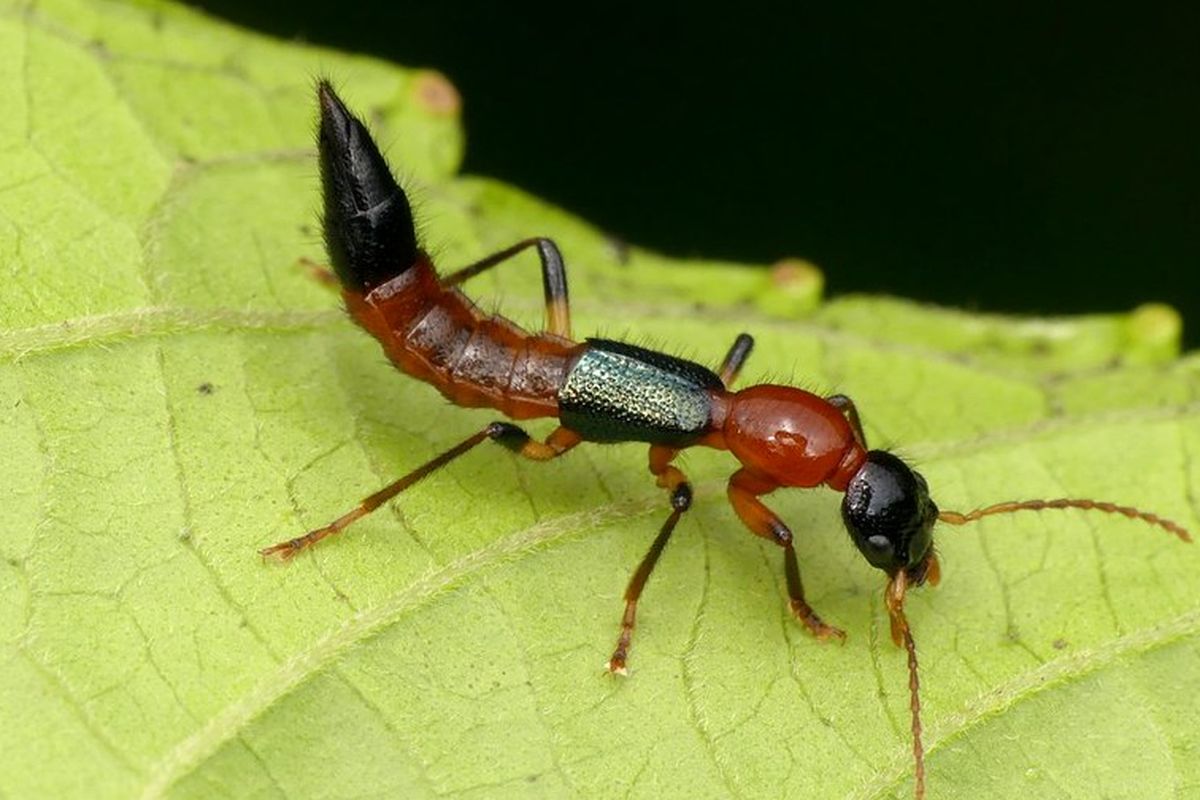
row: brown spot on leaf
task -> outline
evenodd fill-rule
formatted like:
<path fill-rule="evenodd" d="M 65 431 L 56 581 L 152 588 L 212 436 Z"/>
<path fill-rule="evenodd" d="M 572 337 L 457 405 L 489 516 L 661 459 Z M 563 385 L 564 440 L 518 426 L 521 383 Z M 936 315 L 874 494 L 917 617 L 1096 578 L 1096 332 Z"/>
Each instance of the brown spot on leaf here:
<path fill-rule="evenodd" d="M 416 102 L 421 108 L 434 115 L 441 116 L 457 115 L 461 108 L 461 97 L 455 86 L 443 75 L 435 71 L 427 70 L 418 73 L 414 79 L 412 92 Z"/>

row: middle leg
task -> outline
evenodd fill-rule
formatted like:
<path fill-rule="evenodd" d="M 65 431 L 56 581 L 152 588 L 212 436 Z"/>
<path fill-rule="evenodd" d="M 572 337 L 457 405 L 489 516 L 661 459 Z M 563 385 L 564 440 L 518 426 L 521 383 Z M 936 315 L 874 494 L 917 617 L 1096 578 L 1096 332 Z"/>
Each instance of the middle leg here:
<path fill-rule="evenodd" d="M 683 513 L 689 509 L 692 501 L 692 489 L 684 474 L 670 462 L 677 456 L 678 450 L 660 445 L 652 445 L 649 454 L 649 469 L 657 477 L 657 485 L 669 491 L 672 511 L 632 577 L 625 591 L 625 606 L 618 643 L 607 665 L 609 673 L 627 675 L 626 664 L 636 621 L 636 608 L 644 587 Z"/>
<path fill-rule="evenodd" d="M 724 385 L 728 388 L 735 382 L 745 362 L 753 349 L 754 341 L 750 334 L 740 333 L 735 339 L 724 359 L 718 373 Z"/>

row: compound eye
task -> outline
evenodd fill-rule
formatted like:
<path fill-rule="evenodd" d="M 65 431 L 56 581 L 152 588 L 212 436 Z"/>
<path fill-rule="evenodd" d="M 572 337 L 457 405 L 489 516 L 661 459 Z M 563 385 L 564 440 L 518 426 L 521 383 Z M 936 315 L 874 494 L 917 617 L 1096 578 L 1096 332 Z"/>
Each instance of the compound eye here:
<path fill-rule="evenodd" d="M 870 560 L 875 563 L 876 559 L 890 561 L 894 553 L 894 546 L 892 541 L 887 537 L 881 534 L 876 534 L 867 538 L 866 542 L 875 557 Z"/>

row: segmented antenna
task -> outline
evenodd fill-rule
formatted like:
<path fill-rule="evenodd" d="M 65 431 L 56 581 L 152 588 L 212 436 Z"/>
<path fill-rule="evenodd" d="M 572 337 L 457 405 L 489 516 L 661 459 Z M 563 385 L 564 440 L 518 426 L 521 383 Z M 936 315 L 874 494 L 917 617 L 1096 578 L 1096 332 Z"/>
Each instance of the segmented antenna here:
<path fill-rule="evenodd" d="M 1024 510 L 1066 509 L 1070 508 L 1120 514 L 1128 518 L 1140 520 L 1163 529 L 1175 535 L 1184 542 L 1192 542 L 1192 535 L 1180 524 L 1153 513 L 1129 506 L 1118 505 L 1111 502 L 1086 499 L 1060 498 L 1061 499 L 1013 501 L 1002 502 L 966 513 L 951 511 L 941 511 L 938 517 L 940 521 L 953 525 L 963 525 L 986 516 L 1008 513 Z"/>
<path fill-rule="evenodd" d="M 885 601 L 889 612 L 892 639 L 897 646 L 903 645 L 906 651 L 909 677 L 911 724 L 914 764 L 914 797 L 918 800 L 923 800 L 925 796 L 925 776 L 924 749 L 922 739 L 922 727 L 920 715 L 919 670 L 915 641 L 903 610 L 903 605 L 908 583 L 907 572 L 901 568 L 890 580 L 885 591 Z"/>

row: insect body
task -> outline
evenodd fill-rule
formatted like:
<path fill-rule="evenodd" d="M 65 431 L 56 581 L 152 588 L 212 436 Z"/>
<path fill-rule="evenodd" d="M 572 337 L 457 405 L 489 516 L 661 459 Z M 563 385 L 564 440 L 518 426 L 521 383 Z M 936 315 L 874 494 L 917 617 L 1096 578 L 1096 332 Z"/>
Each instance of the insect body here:
<path fill-rule="evenodd" d="M 331 524 L 260 551 L 284 560 L 348 526 L 431 473 L 490 438 L 529 460 L 552 460 L 585 441 L 649 443 L 649 470 L 669 495 L 671 512 L 627 586 L 618 642 L 606 667 L 613 673 L 625 674 L 640 594 L 680 518 L 691 507 L 692 491 L 685 475 L 672 462 L 681 449 L 700 445 L 730 452 L 742 466 L 728 479 L 727 499 L 747 529 L 781 548 L 790 610 L 817 638 L 844 638 L 843 632 L 823 620 L 807 603 L 789 527 L 759 499 L 780 487 L 827 487 L 843 493 L 842 516 L 852 540 L 867 560 L 889 576 L 885 593 L 894 641 L 908 652 L 917 797 L 924 793 L 916 647 L 902 608 L 907 588 L 939 581 L 939 567 L 931 536 L 936 521 L 959 525 L 992 514 L 1047 508 L 1094 509 L 1139 518 L 1189 540 L 1183 527 L 1145 511 L 1088 499 L 1007 502 L 969 513 L 938 511 L 923 477 L 890 452 L 868 449 L 854 402 L 842 395 L 821 397 L 794 387 L 766 385 L 730 390 L 754 343 L 746 333 L 736 337 L 717 372 L 695 363 L 624 343 L 599 339 L 572 341 L 565 267 L 557 247 L 548 238 L 527 239 L 443 278 L 417 243 L 409 203 L 363 124 L 348 111 L 328 83 L 318 84 L 320 115 L 319 153 L 324 195 L 324 231 L 329 257 L 350 315 L 380 342 L 390 359 L 403 371 L 436 387 L 456 405 L 493 408 L 510 419 L 558 418 L 559 426 L 540 442 L 507 420 L 494 422 L 368 498 Z M 541 261 L 547 323 L 545 333 L 529 333 L 502 317 L 483 315 L 456 286 L 532 247 Z"/>

